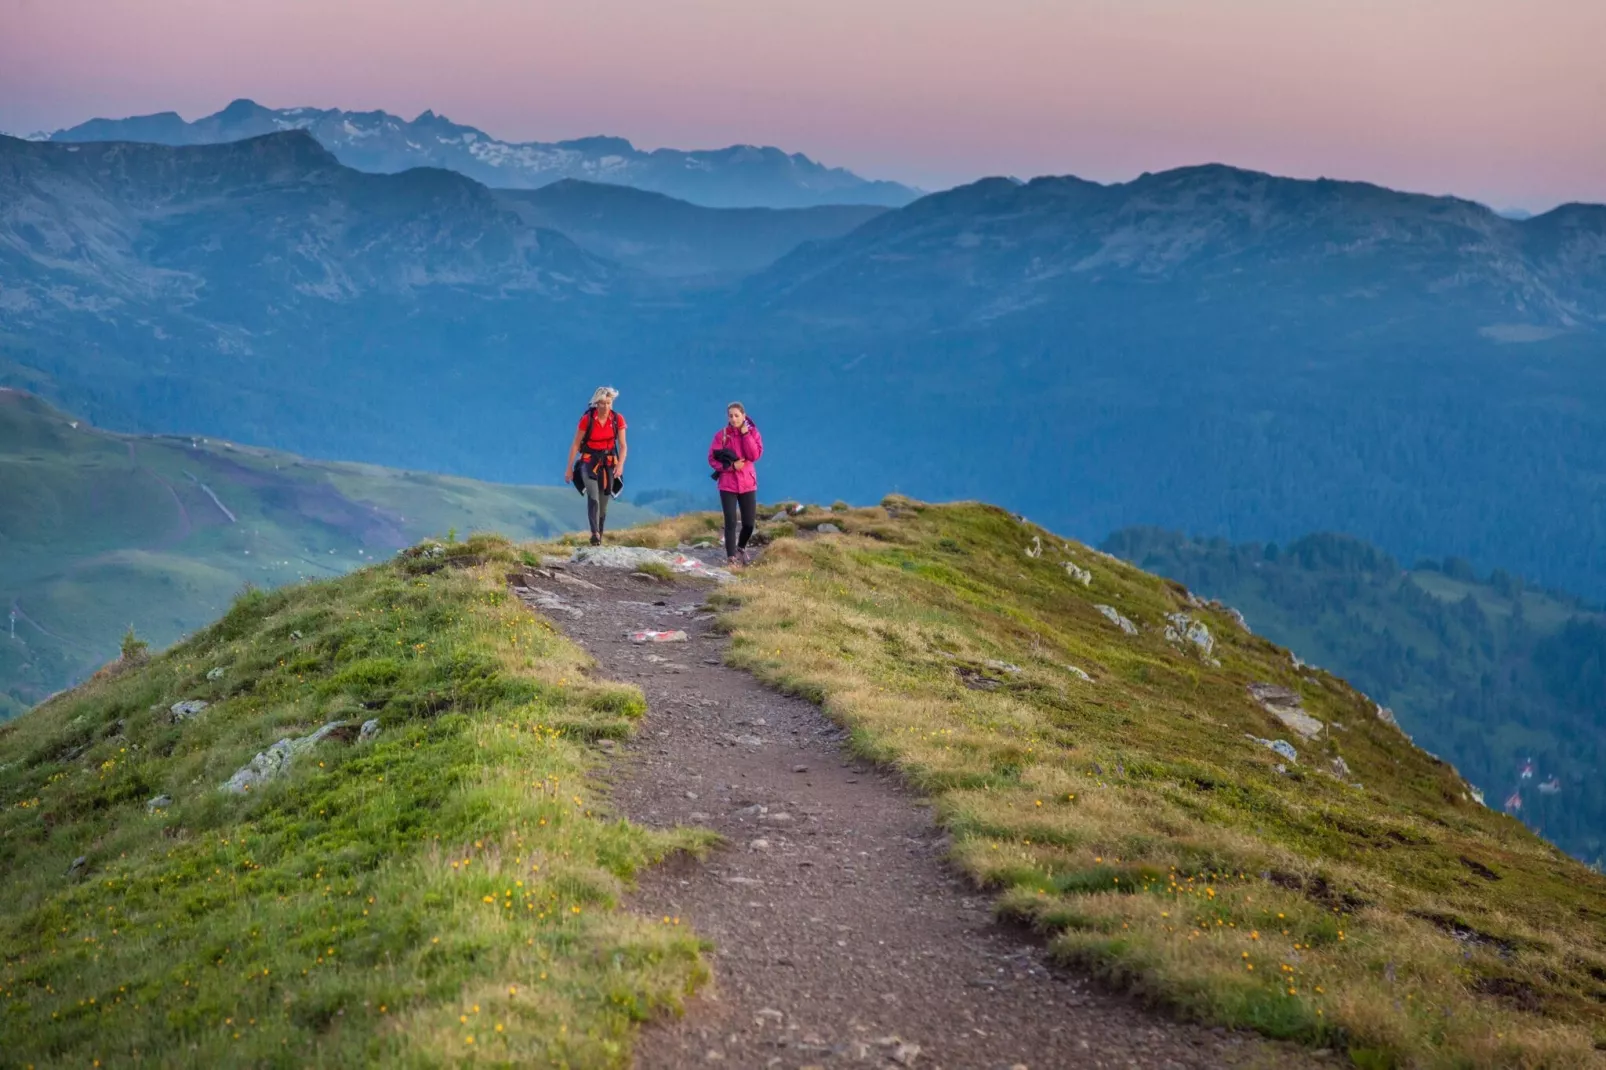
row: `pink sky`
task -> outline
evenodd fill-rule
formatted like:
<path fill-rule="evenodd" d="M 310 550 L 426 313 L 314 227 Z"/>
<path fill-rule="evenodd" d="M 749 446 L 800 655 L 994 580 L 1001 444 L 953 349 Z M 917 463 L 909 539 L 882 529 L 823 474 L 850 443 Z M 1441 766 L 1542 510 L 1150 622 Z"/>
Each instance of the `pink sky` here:
<path fill-rule="evenodd" d="M 1189 163 L 1219 161 L 1296 176 L 1331 175 L 1533 209 L 1572 199 L 1606 202 L 1606 0 L 434 0 L 0 0 L 0 129 L 23 133 L 104 117 L 173 109 L 193 119 L 244 95 L 265 104 L 382 108 L 410 118 L 427 107 L 502 138 L 551 140 L 600 133 L 624 135 L 642 146 L 715 147 L 735 142 L 774 144 L 864 173 L 936 188 L 990 174 L 1072 173 L 1104 181 Z"/>

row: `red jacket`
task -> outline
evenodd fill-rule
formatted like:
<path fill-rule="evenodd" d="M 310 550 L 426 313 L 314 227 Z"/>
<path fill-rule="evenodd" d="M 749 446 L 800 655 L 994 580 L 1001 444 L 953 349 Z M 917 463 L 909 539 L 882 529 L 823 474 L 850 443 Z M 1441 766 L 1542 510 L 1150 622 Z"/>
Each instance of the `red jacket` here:
<path fill-rule="evenodd" d="M 739 433 L 727 424 L 714 436 L 708 452 L 708 460 L 711 467 L 719 471 L 718 490 L 740 493 L 756 491 L 757 481 L 754 463 L 761 458 L 763 451 L 762 437 L 756 426 L 749 420 L 744 431 Z M 727 468 L 713 456 L 720 449 L 729 449 L 746 462 L 741 469 Z"/>

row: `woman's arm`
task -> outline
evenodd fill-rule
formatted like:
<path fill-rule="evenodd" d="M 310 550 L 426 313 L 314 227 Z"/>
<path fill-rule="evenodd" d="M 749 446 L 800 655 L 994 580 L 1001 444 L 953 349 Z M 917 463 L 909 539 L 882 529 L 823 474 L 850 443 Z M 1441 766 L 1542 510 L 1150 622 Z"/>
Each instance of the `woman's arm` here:
<path fill-rule="evenodd" d="M 573 441 L 570 448 L 564 470 L 563 480 L 566 484 L 572 477 L 574 462 L 579 452 L 585 428 L 577 428 Z"/>
<path fill-rule="evenodd" d="M 755 462 L 761 458 L 764 450 L 762 436 L 756 425 L 749 423 L 749 431 L 751 456 L 749 460 Z"/>
<path fill-rule="evenodd" d="M 624 467 L 628 450 L 626 437 L 627 433 L 627 427 L 621 426 L 618 432 L 618 446 L 619 450 L 618 463 L 618 468 L 621 473 Z"/>

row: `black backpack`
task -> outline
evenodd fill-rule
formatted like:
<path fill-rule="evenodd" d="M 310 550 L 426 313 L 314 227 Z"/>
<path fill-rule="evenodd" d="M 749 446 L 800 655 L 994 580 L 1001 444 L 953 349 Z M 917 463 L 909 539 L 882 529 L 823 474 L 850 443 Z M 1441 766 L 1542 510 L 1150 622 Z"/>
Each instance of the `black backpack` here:
<path fill-rule="evenodd" d="M 590 452 L 588 444 L 595 424 L 595 408 L 589 407 L 586 414 L 586 426 L 580 442 L 580 450 L 571 472 L 571 480 L 578 493 L 585 494 L 583 471 L 586 453 Z M 620 427 L 620 418 L 618 412 L 611 412 L 610 418 L 614 432 L 614 444 L 604 455 L 610 457 L 618 457 L 618 438 Z M 613 482 L 622 482 L 617 479 Z"/>

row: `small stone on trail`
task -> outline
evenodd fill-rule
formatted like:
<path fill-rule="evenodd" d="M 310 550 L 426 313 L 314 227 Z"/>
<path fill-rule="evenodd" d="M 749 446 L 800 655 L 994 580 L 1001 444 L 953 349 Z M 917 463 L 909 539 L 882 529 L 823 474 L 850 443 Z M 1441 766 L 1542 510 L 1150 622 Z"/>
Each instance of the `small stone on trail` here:
<path fill-rule="evenodd" d="M 843 530 L 838 526 L 832 523 L 827 522 L 819 525 L 815 528 L 816 532 L 823 534 L 838 534 Z"/>
<path fill-rule="evenodd" d="M 699 797 L 697 793 L 691 791 L 687 791 L 683 793 L 686 799 L 696 801 Z"/>
<path fill-rule="evenodd" d="M 649 630 L 628 633 L 628 638 L 633 642 L 639 643 L 654 642 L 688 642 L 688 636 L 684 631 L 676 630 L 671 631 Z"/>
<path fill-rule="evenodd" d="M 795 765 L 792 771 L 795 773 L 808 773 L 808 765 Z"/>
<path fill-rule="evenodd" d="M 749 845 L 752 850 L 766 850 L 770 848 L 770 842 L 765 839 L 754 839 Z"/>

